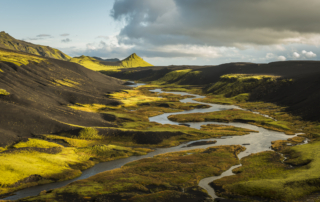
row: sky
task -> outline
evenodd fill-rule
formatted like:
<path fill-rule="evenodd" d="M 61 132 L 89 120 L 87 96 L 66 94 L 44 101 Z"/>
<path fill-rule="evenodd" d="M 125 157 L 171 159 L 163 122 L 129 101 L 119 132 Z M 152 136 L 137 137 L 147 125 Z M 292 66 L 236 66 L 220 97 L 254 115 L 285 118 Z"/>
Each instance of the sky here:
<path fill-rule="evenodd" d="M 320 60 L 320 0 L 293 1 L 289 0 L 152 0 L 59 0 L 52 1 L 34 0 L 1 0 L 0 31 L 5 31 L 15 38 L 37 44 L 49 46 L 56 48 L 73 57 L 84 55 L 106 58 L 115 58 L 124 59 L 134 52 L 148 62 L 154 65 L 215 65 L 232 62 L 242 62 L 265 63 L 276 61 L 297 60 Z"/>

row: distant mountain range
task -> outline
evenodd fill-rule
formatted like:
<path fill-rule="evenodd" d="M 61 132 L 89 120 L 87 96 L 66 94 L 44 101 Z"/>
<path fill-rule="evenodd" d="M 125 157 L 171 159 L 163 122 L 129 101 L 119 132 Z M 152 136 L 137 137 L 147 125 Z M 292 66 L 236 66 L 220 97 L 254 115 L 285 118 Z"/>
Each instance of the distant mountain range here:
<path fill-rule="evenodd" d="M 52 48 L 48 46 L 37 45 L 13 38 L 13 37 L 3 31 L 1 32 L 0 33 L 0 47 L 3 48 L 13 50 L 20 51 L 40 56 L 68 61 L 72 58 L 59 50 L 57 49 Z"/>
<path fill-rule="evenodd" d="M 112 71 L 123 68 L 146 67 L 154 66 L 145 61 L 137 55 L 135 53 L 131 55 L 122 61 L 117 58 L 109 59 L 103 59 L 99 57 L 95 57 L 83 56 L 73 58 L 69 56 L 57 49 L 52 48 L 48 46 L 37 45 L 31 43 L 16 39 L 11 36 L 3 30 L 0 34 L 0 48 L 10 49 L 11 50 L 19 51 L 31 54 L 48 58 L 52 58 L 76 63 L 82 65 L 87 68 L 96 71 Z"/>
<path fill-rule="evenodd" d="M 82 65 L 87 68 L 96 71 L 113 71 L 119 69 L 126 68 L 145 67 L 149 67 L 153 66 L 153 65 L 145 61 L 140 57 L 136 54 L 135 53 L 121 61 L 120 60 L 116 61 L 105 60 L 97 59 L 97 57 L 93 57 L 85 56 L 75 57 L 70 60 L 72 62 Z M 117 60 L 115 59 L 110 59 L 113 60 Z"/>

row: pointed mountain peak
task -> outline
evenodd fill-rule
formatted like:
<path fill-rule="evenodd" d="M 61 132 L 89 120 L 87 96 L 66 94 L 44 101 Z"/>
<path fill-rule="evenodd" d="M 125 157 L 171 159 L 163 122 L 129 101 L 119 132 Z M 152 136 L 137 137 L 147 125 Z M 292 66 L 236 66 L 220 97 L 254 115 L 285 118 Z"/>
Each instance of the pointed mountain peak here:
<path fill-rule="evenodd" d="M 123 60 L 121 62 L 124 67 L 139 67 L 154 66 L 146 62 L 140 57 L 135 53 L 131 54 L 130 56 Z"/>

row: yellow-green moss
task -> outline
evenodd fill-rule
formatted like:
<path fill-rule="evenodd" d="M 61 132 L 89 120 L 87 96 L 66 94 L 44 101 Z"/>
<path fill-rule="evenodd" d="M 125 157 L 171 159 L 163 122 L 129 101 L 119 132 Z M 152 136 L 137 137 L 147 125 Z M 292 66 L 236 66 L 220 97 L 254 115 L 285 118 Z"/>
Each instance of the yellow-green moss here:
<path fill-rule="evenodd" d="M 55 84 L 53 85 L 60 86 L 74 87 L 78 85 L 79 85 L 79 83 L 71 80 L 69 79 L 65 79 L 61 80 L 53 80 L 55 81 L 51 83 Z"/>
<path fill-rule="evenodd" d="M 111 98 L 117 99 L 124 103 L 123 105 L 124 107 L 128 107 L 137 106 L 138 104 L 152 102 L 158 101 L 164 99 L 162 98 L 151 96 L 146 95 L 139 90 L 126 90 L 124 91 L 123 91 L 111 94 Z"/>
<path fill-rule="evenodd" d="M 130 201 L 147 201 L 153 198 L 149 193 L 156 193 L 157 199 L 162 199 L 162 197 L 168 197 L 167 191 L 196 186 L 202 178 L 214 175 L 218 175 L 233 165 L 238 164 L 238 160 L 235 154 L 245 150 L 245 148 L 240 146 L 220 146 L 210 148 L 206 150 L 202 149 L 164 154 L 156 156 L 153 158 L 147 158 L 127 164 L 121 168 L 100 173 L 84 180 L 80 180 L 61 188 L 53 190 L 53 192 L 40 196 L 28 198 L 27 201 L 46 201 L 56 200 L 58 195 L 71 193 L 76 197 L 90 199 L 99 195 L 110 194 L 120 196 L 129 196 Z M 177 197 L 175 194 L 173 199 Z"/>
<path fill-rule="evenodd" d="M 233 171 L 240 173 L 239 175 L 227 177 L 214 182 L 217 184 L 222 185 L 227 192 L 237 194 L 252 196 L 258 196 L 288 201 L 292 201 L 313 192 L 320 190 L 318 186 L 320 175 L 319 171 L 320 167 L 320 155 L 318 151 L 319 150 L 320 142 L 317 141 L 309 144 L 296 146 L 291 148 L 287 152 L 292 153 L 292 158 L 285 162 L 287 163 L 294 162 L 298 164 L 300 163 L 311 162 L 307 165 L 292 169 L 288 169 L 289 166 L 281 163 L 281 156 L 280 156 L 274 152 L 264 152 L 252 155 L 241 160 L 243 166 Z"/>
<path fill-rule="evenodd" d="M 84 128 L 80 130 L 79 135 L 77 138 L 82 139 L 90 140 L 94 140 L 103 139 L 103 136 L 102 136 L 98 134 L 98 130 L 94 128 L 88 127 L 89 128 Z"/>
<path fill-rule="evenodd" d="M 46 61 L 46 59 L 39 57 L 25 54 L 21 53 L 11 52 L 3 50 L 0 50 L 0 61 L 13 63 L 19 66 L 23 65 L 27 65 L 28 64 L 31 62 L 39 63 L 43 61 Z"/>
<path fill-rule="evenodd" d="M 0 89 L 0 95 L 10 95 L 10 93 L 3 89 Z"/>
<path fill-rule="evenodd" d="M 131 55 L 127 58 L 121 61 L 121 66 L 128 68 L 128 67 L 132 68 L 137 67 L 143 67 L 154 66 L 150 64 L 144 61 L 144 60 L 134 53 L 134 54 Z"/>
<path fill-rule="evenodd" d="M 70 60 L 70 61 L 81 65 L 89 69 L 96 71 L 103 71 L 112 70 L 116 70 L 122 67 L 123 66 L 114 65 L 116 66 L 105 65 L 100 61 L 94 58 L 87 56 L 83 56 L 79 57 L 75 57 Z"/>
<path fill-rule="evenodd" d="M 103 61 L 98 60 L 94 58 L 87 56 L 75 57 L 70 60 L 72 62 L 82 65 L 87 68 L 96 71 L 102 71 L 106 73 L 108 72 L 110 73 L 119 71 L 119 69 L 124 68 L 128 68 L 141 67 L 154 66 L 146 62 L 141 58 L 135 54 L 134 54 L 119 62 L 114 62 L 114 65 L 109 65 L 113 63 L 108 63 L 108 65 L 104 64 Z"/>
<path fill-rule="evenodd" d="M 67 61 L 72 58 L 59 50 L 46 46 L 37 45 L 29 43 L 24 41 L 18 40 L 12 37 L 8 34 L 4 32 L 0 32 L 0 45 L 4 46 L 8 49 L 24 52 L 40 56 L 53 58 Z M 13 61 L 8 61 L 11 62 Z"/>
<path fill-rule="evenodd" d="M 14 184 L 16 182 L 32 175 L 38 174 L 44 177 L 49 177 L 53 175 L 62 175 L 66 172 L 73 171 L 73 176 L 69 177 L 74 177 L 81 174 L 81 172 L 72 169 L 67 165 L 70 164 L 80 162 L 79 157 L 75 152 L 73 148 L 64 148 L 61 153 L 57 154 L 52 154 L 42 153 L 34 151 L 22 151 L 11 153 L 0 153 L 0 160 L 1 164 L 0 171 L 1 174 L 0 179 L 0 183 L 3 187 Z M 0 189 L 0 195 L 1 193 L 1 187 Z"/>
<path fill-rule="evenodd" d="M 152 84 L 178 84 L 186 81 L 190 81 L 196 79 L 200 79 L 199 75 L 200 75 L 201 72 L 199 71 L 194 71 L 191 69 L 185 69 L 183 70 L 178 70 L 172 71 L 168 73 L 163 77 L 157 80 L 152 82 Z"/>
<path fill-rule="evenodd" d="M 286 131 L 291 129 L 286 125 L 290 124 L 284 121 L 274 121 L 273 119 L 265 117 L 259 114 L 257 114 L 247 111 L 232 109 L 233 110 L 228 110 L 220 111 L 205 113 L 181 114 L 177 115 L 172 115 L 168 117 L 170 120 L 180 122 L 196 122 L 209 121 L 230 122 L 234 121 L 239 122 L 243 122 L 252 124 L 256 125 L 269 129 L 286 132 Z"/>
<path fill-rule="evenodd" d="M 31 147 L 44 148 L 61 147 L 62 147 L 61 145 L 51 142 L 46 141 L 44 140 L 29 138 L 27 142 L 22 142 L 18 143 L 13 146 L 15 148 Z"/>

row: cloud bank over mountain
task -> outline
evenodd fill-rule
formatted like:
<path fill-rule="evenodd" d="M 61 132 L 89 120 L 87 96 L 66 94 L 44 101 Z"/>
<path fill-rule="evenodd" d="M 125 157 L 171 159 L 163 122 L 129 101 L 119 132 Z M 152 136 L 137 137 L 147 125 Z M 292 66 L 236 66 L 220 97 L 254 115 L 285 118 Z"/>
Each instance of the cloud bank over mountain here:
<path fill-rule="evenodd" d="M 128 44 L 141 44 L 166 45 L 185 44 L 219 46 L 244 47 L 248 45 L 269 45 L 295 43 L 320 44 L 320 13 L 318 9 L 320 6 L 320 1 L 316 0 L 295 1 L 287 0 L 270 0 L 266 1 L 260 0 L 214 0 L 210 1 L 206 0 L 164 0 L 160 1 L 140 0 L 131 1 L 129 0 L 116 0 L 111 15 L 116 20 L 124 20 L 126 24 L 119 34 L 120 42 Z"/>
<path fill-rule="evenodd" d="M 229 58 L 233 58 L 238 60 L 261 61 L 296 59 L 317 59 L 317 54 L 313 52 L 316 46 L 320 46 L 320 12 L 318 12 L 320 1 L 316 0 L 295 1 L 285 0 L 270 0 L 266 1 L 260 0 L 166 0 L 159 1 L 141 0 L 116 0 L 110 14 L 113 19 L 120 22 L 124 25 L 116 37 L 119 46 L 143 52 L 145 57 L 178 57 Z M 265 57 L 270 51 L 275 57 Z M 307 53 L 301 53 L 305 48 Z"/>

